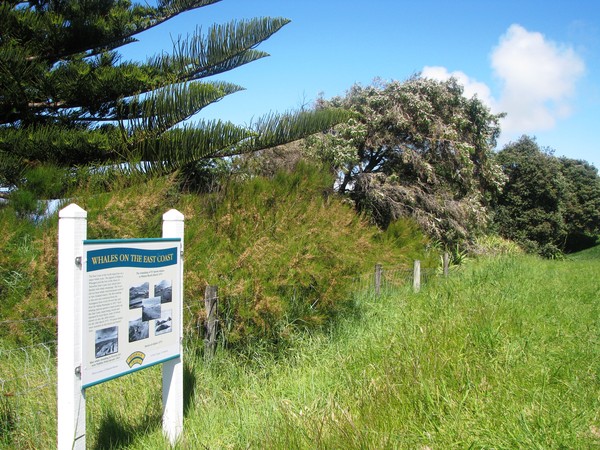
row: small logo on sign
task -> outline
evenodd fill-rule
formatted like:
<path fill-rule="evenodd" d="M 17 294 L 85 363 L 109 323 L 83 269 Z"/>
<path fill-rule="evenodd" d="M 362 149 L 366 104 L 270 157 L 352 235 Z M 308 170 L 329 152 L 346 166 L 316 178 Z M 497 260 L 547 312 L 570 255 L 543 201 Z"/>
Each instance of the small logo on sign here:
<path fill-rule="evenodd" d="M 126 361 L 130 368 L 137 364 L 137 365 L 141 365 L 146 355 L 142 352 L 140 351 L 136 351 L 127 357 Z"/>

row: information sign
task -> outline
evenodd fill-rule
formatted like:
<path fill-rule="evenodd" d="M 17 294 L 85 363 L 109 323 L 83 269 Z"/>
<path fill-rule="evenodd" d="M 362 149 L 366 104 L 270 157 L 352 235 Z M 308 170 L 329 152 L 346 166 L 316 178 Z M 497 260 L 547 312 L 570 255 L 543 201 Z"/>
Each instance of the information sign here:
<path fill-rule="evenodd" d="M 82 363 L 81 372 L 83 389 L 132 372 L 179 357 L 180 353 L 181 289 L 180 282 L 181 260 L 181 238 L 167 239 L 85 240 L 82 265 L 83 273 Z"/>

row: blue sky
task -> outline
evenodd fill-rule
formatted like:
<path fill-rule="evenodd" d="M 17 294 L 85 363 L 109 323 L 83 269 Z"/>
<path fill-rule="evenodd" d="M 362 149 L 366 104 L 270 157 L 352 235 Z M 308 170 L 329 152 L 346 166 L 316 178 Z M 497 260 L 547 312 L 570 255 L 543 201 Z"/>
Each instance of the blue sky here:
<path fill-rule="evenodd" d="M 337 0 L 224 0 L 219 3 L 186 13 L 138 36 L 140 42 L 123 47 L 124 59 L 142 59 L 163 50 L 170 51 L 172 40 L 193 31 L 197 27 L 239 19 L 267 16 L 288 18 L 292 21 L 258 48 L 272 55 L 214 78 L 241 84 L 246 90 L 229 96 L 201 112 L 202 118 L 219 118 L 243 125 L 269 112 L 281 112 L 311 105 L 321 92 L 325 98 L 344 94 L 354 83 L 369 84 L 377 77 L 389 80 L 403 80 L 418 72 L 432 78 L 457 77 L 464 84 L 467 95 L 476 94 L 496 112 L 507 112 L 499 147 L 523 134 L 534 135 L 541 146 L 554 148 L 556 155 L 587 160 L 600 169 L 600 146 L 598 139 L 600 124 L 600 0 L 502 0 L 431 0 L 409 1 L 376 0 L 358 2 Z"/>

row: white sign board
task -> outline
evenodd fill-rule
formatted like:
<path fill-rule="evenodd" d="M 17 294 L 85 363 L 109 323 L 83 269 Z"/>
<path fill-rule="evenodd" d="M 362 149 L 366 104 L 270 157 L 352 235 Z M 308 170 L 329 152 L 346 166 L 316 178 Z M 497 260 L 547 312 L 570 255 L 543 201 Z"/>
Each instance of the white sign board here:
<path fill-rule="evenodd" d="M 83 273 L 82 362 L 81 373 L 83 389 L 132 372 L 179 357 L 181 338 L 179 334 L 181 317 L 181 301 L 182 295 L 180 283 L 181 257 L 181 238 L 167 239 L 93 240 L 85 240 L 82 265 Z"/>

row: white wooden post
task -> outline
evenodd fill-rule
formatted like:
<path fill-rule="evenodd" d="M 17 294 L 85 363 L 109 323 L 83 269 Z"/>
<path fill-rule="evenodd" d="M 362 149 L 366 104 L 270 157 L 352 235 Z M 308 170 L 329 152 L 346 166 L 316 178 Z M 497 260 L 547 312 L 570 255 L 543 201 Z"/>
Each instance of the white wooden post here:
<path fill-rule="evenodd" d="M 74 203 L 59 211 L 58 250 L 58 333 L 57 366 L 57 450 L 78 449 L 85 449 L 86 417 L 85 393 L 82 387 L 80 372 L 82 360 L 81 336 L 82 330 L 81 318 L 82 312 L 82 284 L 83 278 L 82 267 L 83 243 L 87 235 L 87 212 Z"/>
<path fill-rule="evenodd" d="M 421 269 L 420 260 L 415 260 L 414 262 L 413 275 L 413 290 L 418 293 L 420 291 L 421 279 Z"/>
<path fill-rule="evenodd" d="M 173 446 L 183 431 L 183 355 L 182 340 L 178 343 L 180 347 L 179 351 L 180 357 L 166 362 L 162 364 L 163 433 L 167 436 Z M 173 209 L 163 214 L 163 238 L 181 238 L 182 253 L 184 246 L 184 216 L 178 211 Z M 182 309 L 183 295 L 183 253 L 180 258 L 182 258 L 180 278 L 180 286 L 181 298 L 179 303 L 180 307 L 179 316 L 179 336 L 183 336 L 183 313 Z"/>

